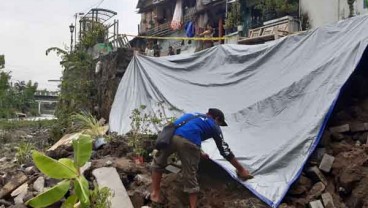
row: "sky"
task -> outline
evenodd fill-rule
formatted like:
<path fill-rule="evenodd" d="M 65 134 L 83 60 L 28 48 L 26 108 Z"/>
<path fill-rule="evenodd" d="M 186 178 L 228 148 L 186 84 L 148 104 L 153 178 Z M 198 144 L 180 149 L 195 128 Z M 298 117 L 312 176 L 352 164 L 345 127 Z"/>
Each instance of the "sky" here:
<path fill-rule="evenodd" d="M 118 13 L 114 18 L 119 20 L 119 33 L 137 34 L 137 26 L 140 20 L 140 16 L 136 12 L 136 5 L 138 0 L 0 0 L 0 55 L 4 54 L 6 63 L 5 68 L 6 71 L 11 71 L 12 81 L 31 80 L 39 83 L 39 89 L 57 90 L 58 82 L 50 82 L 47 80 L 59 80 L 61 77 L 62 69 L 59 63 L 61 59 L 54 52 L 46 56 L 45 52 L 48 47 L 58 47 L 62 48 L 69 47 L 70 43 L 70 36 L 69 25 L 75 21 L 74 14 L 81 12 L 87 13 L 91 7 L 95 8 L 98 4 L 102 4 L 98 7 L 112 10 Z"/>

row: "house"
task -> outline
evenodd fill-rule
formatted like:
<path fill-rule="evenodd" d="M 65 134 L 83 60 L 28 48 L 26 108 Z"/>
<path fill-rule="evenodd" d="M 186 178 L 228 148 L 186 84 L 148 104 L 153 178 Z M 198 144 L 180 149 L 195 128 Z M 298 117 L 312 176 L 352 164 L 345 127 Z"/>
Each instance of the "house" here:
<path fill-rule="evenodd" d="M 161 37 L 198 37 L 205 29 L 208 23 L 213 28 L 211 36 L 216 37 L 222 37 L 224 34 L 223 24 L 226 11 L 226 0 L 150 0 L 139 0 L 137 5 L 138 13 L 141 14 L 141 21 L 138 27 L 139 31 L 138 32 L 140 36 Z M 200 50 L 203 41 L 184 40 L 172 38 L 173 39 L 148 39 L 140 40 L 134 39 L 131 43 L 133 46 L 143 52 L 146 47 L 155 47 L 155 50 L 160 50 L 158 55 L 167 55 L 169 46 L 173 48 L 176 54 L 185 53 L 192 53 L 197 50 Z M 219 40 L 213 44 L 220 44 Z"/>

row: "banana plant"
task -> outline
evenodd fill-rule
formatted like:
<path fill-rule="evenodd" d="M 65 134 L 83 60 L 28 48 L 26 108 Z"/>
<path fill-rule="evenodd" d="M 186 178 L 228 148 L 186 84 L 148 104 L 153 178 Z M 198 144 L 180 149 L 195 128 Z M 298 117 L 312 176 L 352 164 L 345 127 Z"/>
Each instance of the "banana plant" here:
<path fill-rule="evenodd" d="M 36 208 L 41 208 L 49 206 L 61 200 L 70 189 L 72 187 L 71 195 L 66 199 L 61 208 L 74 208 L 78 203 L 81 208 L 89 207 L 90 203 L 90 194 L 88 182 L 80 171 L 81 167 L 90 159 L 92 152 L 92 141 L 91 136 L 82 134 L 78 139 L 73 141 L 73 146 L 74 156 L 73 160 L 68 158 L 64 158 L 57 160 L 49 157 L 44 154 L 37 151 L 32 151 L 32 158 L 37 168 L 48 177 L 62 180 L 59 183 L 33 198 L 26 202 L 26 205 Z"/>

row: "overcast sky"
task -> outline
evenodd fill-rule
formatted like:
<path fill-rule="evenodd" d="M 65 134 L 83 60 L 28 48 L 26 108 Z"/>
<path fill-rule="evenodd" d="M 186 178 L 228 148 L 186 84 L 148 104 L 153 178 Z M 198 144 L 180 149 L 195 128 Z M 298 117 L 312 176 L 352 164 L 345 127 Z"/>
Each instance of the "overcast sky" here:
<path fill-rule="evenodd" d="M 45 50 L 50 47 L 55 46 L 62 48 L 70 45 L 70 36 L 69 25 L 74 22 L 74 14 L 78 12 L 86 12 L 91 8 L 96 6 L 101 2 L 100 8 L 110 9 L 119 13 L 116 17 L 119 21 L 119 33 L 137 34 L 137 27 L 140 17 L 136 12 L 135 7 L 138 0 L 0 0 L 0 54 L 5 54 L 6 66 L 5 70 L 13 72 L 11 73 L 13 80 L 30 80 L 39 82 L 39 89 L 44 89 L 57 90 L 57 83 L 47 81 L 60 79 L 62 69 L 59 64 L 60 58 L 53 53 L 48 56 L 45 55 Z"/>

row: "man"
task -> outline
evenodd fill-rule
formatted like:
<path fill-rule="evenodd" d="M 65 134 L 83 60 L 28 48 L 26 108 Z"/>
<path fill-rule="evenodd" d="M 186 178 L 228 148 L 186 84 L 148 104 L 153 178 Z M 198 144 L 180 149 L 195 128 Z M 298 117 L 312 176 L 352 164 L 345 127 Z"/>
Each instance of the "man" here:
<path fill-rule="evenodd" d="M 227 126 L 223 112 L 218 109 L 212 108 L 208 110 L 207 114 L 185 114 L 174 122 L 175 125 L 183 124 L 183 120 L 185 124 L 177 128 L 172 139 L 171 143 L 168 148 L 158 151 L 154 158 L 152 168 L 152 192 L 150 195 L 150 199 L 153 204 L 159 204 L 161 200 L 160 197 L 160 184 L 162 176 L 162 173 L 167 164 L 167 160 L 170 155 L 175 152 L 177 153 L 182 163 L 182 173 L 184 181 L 184 192 L 189 193 L 190 208 L 196 208 L 197 202 L 197 196 L 199 191 L 199 187 L 196 175 L 197 173 L 200 157 L 208 158 L 207 154 L 201 152 L 201 142 L 210 138 L 213 138 L 221 155 L 231 163 L 236 169 L 239 177 L 245 180 L 253 178 L 250 174 L 237 160 L 227 144 L 223 139 L 222 132 L 219 126 Z"/>
<path fill-rule="evenodd" d="M 170 56 L 175 55 L 175 54 L 174 50 L 172 46 L 169 46 L 169 50 L 168 55 Z"/>

